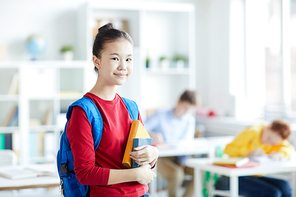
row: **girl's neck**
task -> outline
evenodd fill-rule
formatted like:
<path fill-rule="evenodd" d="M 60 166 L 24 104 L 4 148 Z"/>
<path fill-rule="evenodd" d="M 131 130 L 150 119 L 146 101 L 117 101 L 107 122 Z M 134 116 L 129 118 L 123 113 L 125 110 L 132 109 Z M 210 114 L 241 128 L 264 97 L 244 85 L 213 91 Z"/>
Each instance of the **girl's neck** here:
<path fill-rule="evenodd" d="M 90 91 L 90 93 L 94 94 L 104 100 L 113 100 L 115 97 L 116 91 L 116 87 L 115 85 L 109 86 L 105 84 L 101 83 L 100 83 L 97 81 L 95 85 Z"/>

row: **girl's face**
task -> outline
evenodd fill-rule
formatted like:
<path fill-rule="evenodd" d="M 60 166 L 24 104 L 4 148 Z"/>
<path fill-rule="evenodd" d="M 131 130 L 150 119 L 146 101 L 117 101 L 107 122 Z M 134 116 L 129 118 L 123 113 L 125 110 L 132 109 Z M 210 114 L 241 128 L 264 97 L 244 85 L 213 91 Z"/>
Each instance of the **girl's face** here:
<path fill-rule="evenodd" d="M 99 59 L 93 55 L 94 64 L 98 68 L 99 72 L 99 79 L 106 85 L 121 85 L 129 78 L 132 73 L 133 67 L 133 48 L 132 44 L 128 41 L 124 39 L 121 39 L 110 42 L 107 42 L 102 53 L 101 54 L 101 58 Z"/>
<path fill-rule="evenodd" d="M 268 145 L 276 145 L 280 144 L 283 140 L 281 136 L 276 132 L 272 130 L 271 130 L 269 126 L 265 127 L 262 133 L 261 138 L 261 142 Z"/>

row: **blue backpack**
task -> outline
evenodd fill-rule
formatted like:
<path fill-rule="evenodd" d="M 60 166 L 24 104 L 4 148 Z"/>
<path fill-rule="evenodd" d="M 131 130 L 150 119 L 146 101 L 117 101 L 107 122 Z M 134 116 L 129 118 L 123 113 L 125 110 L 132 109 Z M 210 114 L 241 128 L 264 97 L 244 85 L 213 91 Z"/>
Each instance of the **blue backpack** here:
<path fill-rule="evenodd" d="M 103 123 L 102 118 L 98 109 L 91 99 L 83 97 L 69 106 L 66 116 L 67 120 L 64 131 L 61 135 L 60 142 L 60 149 L 57 155 L 57 166 L 60 179 L 60 188 L 61 196 L 72 197 L 87 197 L 89 194 L 89 186 L 80 184 L 76 177 L 74 170 L 74 161 L 73 156 L 67 135 L 67 124 L 71 116 L 72 112 L 74 106 L 78 106 L 82 108 L 85 112 L 92 127 L 92 134 L 94 142 L 94 150 L 96 150 L 99 145 L 101 138 L 103 130 Z M 121 97 L 123 100 L 128 110 L 132 120 L 138 119 L 138 109 L 137 105 L 134 101 Z"/>

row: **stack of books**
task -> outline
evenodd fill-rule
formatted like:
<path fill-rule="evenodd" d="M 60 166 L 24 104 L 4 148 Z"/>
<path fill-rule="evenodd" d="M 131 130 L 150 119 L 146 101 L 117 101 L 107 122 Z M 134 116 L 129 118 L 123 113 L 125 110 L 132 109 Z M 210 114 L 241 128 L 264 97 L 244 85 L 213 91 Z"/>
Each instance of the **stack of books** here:
<path fill-rule="evenodd" d="M 248 157 L 231 157 L 227 158 L 222 158 L 217 160 L 213 162 L 213 165 L 217 165 L 230 168 L 239 168 L 254 167 L 260 165 L 256 162 L 252 161 L 250 161 Z"/>
<path fill-rule="evenodd" d="M 135 161 L 131 159 L 129 153 L 134 150 L 134 148 L 145 145 L 151 145 L 152 139 L 142 124 L 139 120 L 133 120 L 130 130 L 126 147 L 123 158 L 122 163 L 125 167 L 129 168 L 133 168 L 141 166 L 139 165 L 135 162 Z"/>

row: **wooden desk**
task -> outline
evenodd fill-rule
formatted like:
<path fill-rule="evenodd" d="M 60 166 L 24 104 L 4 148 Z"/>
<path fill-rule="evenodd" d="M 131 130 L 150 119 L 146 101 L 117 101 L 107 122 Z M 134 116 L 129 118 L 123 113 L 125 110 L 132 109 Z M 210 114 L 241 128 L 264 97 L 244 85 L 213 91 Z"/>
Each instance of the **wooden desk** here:
<path fill-rule="evenodd" d="M 220 137 L 207 137 L 197 138 L 193 140 L 187 141 L 178 141 L 178 143 L 176 143 L 168 144 L 167 148 L 159 148 L 159 157 L 179 156 L 186 155 L 208 154 L 209 157 L 214 158 L 215 156 L 215 148 L 218 146 L 224 146 L 229 143 L 234 139 L 234 136 L 224 136 Z M 156 179 L 155 179 L 149 184 L 150 188 L 149 192 L 151 197 L 156 196 L 157 196 L 157 186 Z M 157 171 L 157 164 L 154 170 L 155 174 Z"/>
<path fill-rule="evenodd" d="M 292 189 L 293 197 L 296 197 L 295 189 L 296 177 L 295 178 L 296 172 L 296 161 L 295 159 L 283 162 L 265 162 L 260 164 L 260 166 L 249 168 L 240 168 L 232 169 L 224 167 L 212 165 L 210 164 L 216 159 L 210 158 L 201 159 L 199 158 L 187 159 L 186 166 L 194 168 L 194 197 L 202 197 L 202 185 L 203 181 L 202 176 L 202 171 L 208 171 L 222 175 L 230 176 L 230 197 L 238 197 L 238 177 L 243 176 L 248 176 L 262 174 L 268 174 L 285 173 L 290 172 L 292 179 L 291 185 Z"/>
<path fill-rule="evenodd" d="M 31 178 L 19 179 L 15 180 L 9 179 L 2 177 L 0 177 L 0 191 L 11 190 L 15 190 L 33 188 L 43 188 L 54 187 L 59 186 L 59 182 L 60 180 L 57 173 L 51 176 L 42 176 Z M 47 164 L 42 167 L 47 167 L 47 169 L 51 168 L 55 169 L 56 168 L 54 164 L 50 164 L 50 165 Z M 7 169 L 12 167 L 0 167 L 3 169 L 7 168 Z M 22 166 L 18 166 L 16 167 L 20 167 Z M 43 166 L 41 165 L 40 165 L 37 166 Z"/>

